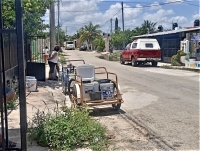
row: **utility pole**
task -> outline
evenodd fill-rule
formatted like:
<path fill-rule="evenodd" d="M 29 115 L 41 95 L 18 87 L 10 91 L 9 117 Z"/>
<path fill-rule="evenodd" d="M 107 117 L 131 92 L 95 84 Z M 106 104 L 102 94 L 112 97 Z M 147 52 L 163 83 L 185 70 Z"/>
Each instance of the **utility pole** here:
<path fill-rule="evenodd" d="M 52 4 L 50 6 L 50 16 L 49 14 L 50 18 L 50 50 L 51 52 L 54 48 L 55 44 L 55 4 L 53 1 Z"/>
<path fill-rule="evenodd" d="M 110 19 L 111 25 L 111 32 L 110 32 L 112 35 L 112 30 L 113 32 L 112 27 L 112 18 Z"/>
<path fill-rule="evenodd" d="M 58 30 L 57 37 L 58 38 L 57 41 L 58 45 L 60 45 L 59 41 L 60 41 L 59 37 L 60 38 L 59 36 L 60 32 L 60 0 L 58 0 L 58 5 L 57 3 L 58 7 L 57 5 L 58 9 L 58 23 L 57 32 Z"/>
<path fill-rule="evenodd" d="M 125 40 L 124 33 L 124 13 L 123 2 L 121 2 L 122 12 L 122 23 L 123 37 L 123 48 L 125 48 L 125 43 L 124 38 Z"/>

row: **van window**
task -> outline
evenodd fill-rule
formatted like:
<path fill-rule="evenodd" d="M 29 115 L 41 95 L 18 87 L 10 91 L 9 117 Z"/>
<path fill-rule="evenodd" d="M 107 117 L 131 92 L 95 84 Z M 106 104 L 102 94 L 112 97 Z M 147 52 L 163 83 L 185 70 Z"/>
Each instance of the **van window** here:
<path fill-rule="evenodd" d="M 153 43 L 145 43 L 145 47 L 148 48 L 153 48 Z"/>
<path fill-rule="evenodd" d="M 137 43 L 133 43 L 132 46 L 132 48 L 136 48 L 137 47 Z"/>
<path fill-rule="evenodd" d="M 67 44 L 73 44 L 73 42 L 67 42 Z"/>

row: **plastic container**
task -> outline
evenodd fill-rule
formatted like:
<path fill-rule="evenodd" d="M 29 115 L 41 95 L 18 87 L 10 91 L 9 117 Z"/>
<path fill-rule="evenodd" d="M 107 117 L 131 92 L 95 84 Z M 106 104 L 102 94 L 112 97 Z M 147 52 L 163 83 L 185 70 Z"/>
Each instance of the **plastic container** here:
<path fill-rule="evenodd" d="M 33 76 L 26 76 L 26 82 L 25 80 L 26 84 L 26 88 L 28 88 L 28 80 L 31 79 L 37 79 Z"/>
<path fill-rule="evenodd" d="M 100 91 L 99 87 L 99 83 L 97 81 L 93 81 L 95 82 L 91 82 L 94 84 L 93 88 L 94 92 L 99 92 Z"/>
<path fill-rule="evenodd" d="M 94 86 L 94 84 L 92 83 L 87 83 L 83 84 L 83 91 L 86 93 L 93 92 Z"/>
<path fill-rule="evenodd" d="M 27 86 L 28 92 L 32 92 L 36 91 L 37 85 L 37 79 L 27 79 Z"/>
<path fill-rule="evenodd" d="M 95 78 L 95 70 L 93 65 L 85 64 L 81 65 L 76 66 L 76 70 L 77 74 L 78 75 L 82 77 L 82 81 L 93 81 Z"/>
<path fill-rule="evenodd" d="M 199 68 L 200 68 L 200 61 L 196 61 L 196 67 Z"/>
<path fill-rule="evenodd" d="M 97 91 L 99 92 L 90 92 L 89 95 L 91 100 L 101 100 L 101 91 Z"/>
<path fill-rule="evenodd" d="M 114 93 L 114 88 L 113 83 L 104 83 L 100 84 L 101 95 L 101 99 L 105 100 L 108 99 L 113 99 L 114 95 L 113 97 Z"/>
<path fill-rule="evenodd" d="M 189 65 L 189 61 L 185 61 L 185 67 L 191 67 Z"/>
<path fill-rule="evenodd" d="M 196 66 L 196 62 L 194 61 L 190 61 L 189 64 L 190 69 L 191 68 L 195 68 Z"/>

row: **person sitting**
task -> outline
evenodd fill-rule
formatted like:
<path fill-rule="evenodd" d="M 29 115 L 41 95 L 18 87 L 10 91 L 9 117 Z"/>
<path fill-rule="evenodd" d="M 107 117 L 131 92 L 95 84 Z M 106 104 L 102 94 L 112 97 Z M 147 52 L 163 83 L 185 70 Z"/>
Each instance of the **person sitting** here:
<path fill-rule="evenodd" d="M 6 100 L 7 102 L 13 100 L 15 96 L 15 95 L 14 91 L 10 88 L 6 86 L 5 89 L 6 96 Z M 18 144 L 9 140 L 8 143 L 8 147 L 14 147 Z M 2 141 L 3 143 L 2 139 L 2 135 L 0 132 L 0 147 L 2 147 Z M 4 98 L 5 97 L 1 96 L 1 101 L 4 102 Z M 2 86 L 3 93 L 2 93 L 4 96 L 4 90 Z M 3 141 L 6 143 L 6 140 Z"/>

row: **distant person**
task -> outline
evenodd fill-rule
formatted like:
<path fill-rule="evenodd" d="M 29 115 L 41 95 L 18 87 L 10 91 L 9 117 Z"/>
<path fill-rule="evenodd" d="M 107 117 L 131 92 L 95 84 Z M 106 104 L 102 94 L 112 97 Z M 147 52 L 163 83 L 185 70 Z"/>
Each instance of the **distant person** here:
<path fill-rule="evenodd" d="M 43 57 L 45 64 L 47 64 L 47 60 L 49 56 L 49 50 L 47 46 L 45 46 L 45 48 L 43 50 Z"/>
<path fill-rule="evenodd" d="M 10 88 L 6 86 L 5 89 L 6 97 L 6 101 L 12 101 L 10 100 L 14 99 L 15 95 L 14 91 Z M 13 142 L 9 140 L 8 143 L 8 147 L 15 147 L 17 143 Z M 0 147 L 2 147 L 2 143 L 3 141 L 2 140 L 2 136 L 0 132 Z M 4 98 L 5 97 L 1 96 L 1 101 L 4 102 Z M 2 88 L 3 90 L 2 95 L 4 95 L 4 89 L 2 85 Z M 6 143 L 5 139 L 4 142 Z"/>
<path fill-rule="evenodd" d="M 196 60 L 199 61 L 200 61 L 200 42 L 198 42 L 198 46 L 196 48 Z"/>
<path fill-rule="evenodd" d="M 57 66 L 58 60 L 58 53 L 60 50 L 60 48 L 57 44 L 54 48 L 54 49 L 51 53 L 50 57 L 46 60 L 48 60 L 49 68 L 50 66 L 49 76 L 48 80 L 56 80 L 56 75 L 54 73 L 55 67 Z"/>

